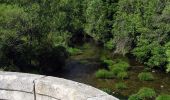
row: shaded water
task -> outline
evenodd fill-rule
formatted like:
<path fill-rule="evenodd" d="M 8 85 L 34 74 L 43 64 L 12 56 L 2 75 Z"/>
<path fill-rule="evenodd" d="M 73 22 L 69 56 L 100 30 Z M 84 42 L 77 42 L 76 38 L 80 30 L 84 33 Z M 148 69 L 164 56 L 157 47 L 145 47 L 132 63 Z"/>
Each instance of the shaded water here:
<path fill-rule="evenodd" d="M 100 64 L 99 55 L 101 52 L 101 50 L 102 49 L 91 46 L 92 47 L 83 49 L 85 50 L 84 53 L 83 53 L 79 55 L 70 57 L 67 61 L 66 64 L 60 72 L 56 73 L 55 77 L 56 76 L 72 80 L 83 83 L 88 84 L 95 87 L 100 89 L 105 88 L 111 88 L 114 94 L 113 95 L 121 99 L 122 100 L 127 100 L 128 96 L 132 94 L 137 92 L 141 87 L 150 87 L 155 89 L 158 94 L 163 93 L 170 94 L 170 74 L 168 74 L 155 70 L 152 72 L 155 78 L 155 80 L 154 81 L 144 82 L 139 80 L 137 76 L 143 70 L 143 66 L 136 61 L 132 58 L 128 59 L 126 58 L 124 58 L 128 60 L 131 66 L 131 69 L 128 71 L 129 75 L 129 79 L 124 80 L 125 83 L 127 84 L 128 88 L 124 90 L 119 90 L 115 89 L 115 83 L 119 82 L 121 80 L 115 79 L 98 79 L 96 78 L 94 73 L 99 69 L 103 68 Z M 116 56 L 112 59 L 120 58 L 122 56 Z"/>

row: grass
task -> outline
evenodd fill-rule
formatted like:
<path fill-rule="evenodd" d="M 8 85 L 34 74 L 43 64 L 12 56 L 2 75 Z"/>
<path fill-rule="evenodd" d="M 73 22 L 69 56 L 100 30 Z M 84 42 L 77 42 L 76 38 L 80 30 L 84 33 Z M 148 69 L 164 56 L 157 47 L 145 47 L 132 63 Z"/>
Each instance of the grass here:
<path fill-rule="evenodd" d="M 131 95 L 128 100 L 151 100 L 156 97 L 156 92 L 154 91 L 155 90 L 150 88 L 145 87 L 141 88 L 138 92 L 139 93 L 133 94 Z"/>
<path fill-rule="evenodd" d="M 150 81 L 154 80 L 154 76 L 149 72 L 141 72 L 143 73 L 139 73 L 138 78 L 142 81 Z"/>
<path fill-rule="evenodd" d="M 102 61 L 104 62 L 103 63 L 107 65 L 108 66 L 112 66 L 114 64 L 113 60 L 110 60 L 106 59 Z"/>
<path fill-rule="evenodd" d="M 158 100 L 170 100 L 170 95 L 164 94 L 160 95 L 155 99 Z"/>
<path fill-rule="evenodd" d="M 113 94 L 112 91 L 112 89 L 108 88 L 102 88 L 101 90 L 111 95 Z"/>
<path fill-rule="evenodd" d="M 113 73 L 109 71 L 104 69 L 102 69 L 98 70 L 95 74 L 95 76 L 98 78 L 102 78 L 106 79 L 113 78 L 114 77 Z"/>
<path fill-rule="evenodd" d="M 127 87 L 125 83 L 121 82 L 115 84 L 115 88 L 119 90 L 127 89 Z"/>
<path fill-rule="evenodd" d="M 117 74 L 117 78 L 122 79 L 122 80 L 128 78 L 128 73 L 126 72 L 121 72 Z"/>
<path fill-rule="evenodd" d="M 110 68 L 111 72 L 116 76 L 120 73 L 125 71 L 123 68 L 119 67 L 114 67 Z"/>
<path fill-rule="evenodd" d="M 140 98 L 137 94 L 133 94 L 127 99 L 130 100 L 143 100 L 141 99 Z"/>

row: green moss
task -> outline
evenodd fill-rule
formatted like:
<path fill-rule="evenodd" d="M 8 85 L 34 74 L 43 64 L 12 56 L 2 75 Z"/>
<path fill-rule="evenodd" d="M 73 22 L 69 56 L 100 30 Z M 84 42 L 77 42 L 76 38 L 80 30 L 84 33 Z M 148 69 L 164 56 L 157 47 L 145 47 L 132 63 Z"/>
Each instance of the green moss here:
<path fill-rule="evenodd" d="M 122 79 L 122 80 L 128 78 L 128 73 L 126 72 L 121 72 L 117 74 L 117 78 Z"/>
<path fill-rule="evenodd" d="M 139 73 L 138 78 L 142 81 L 150 81 L 154 80 L 154 77 L 151 73 L 147 72 L 141 72 L 143 73 Z"/>
<path fill-rule="evenodd" d="M 113 78 L 114 77 L 113 73 L 108 71 L 109 70 L 102 69 L 100 70 L 98 70 L 95 74 L 96 77 L 99 78 Z"/>
<path fill-rule="evenodd" d="M 115 84 L 115 88 L 119 90 L 126 89 L 127 87 L 125 83 L 121 82 Z"/>
<path fill-rule="evenodd" d="M 155 90 L 150 88 L 145 87 L 141 88 L 138 92 L 139 93 L 133 94 L 131 95 L 128 100 L 151 100 L 156 97 L 156 92 L 154 91 Z"/>
<path fill-rule="evenodd" d="M 170 100 L 170 95 L 164 94 L 163 95 L 159 95 L 156 99 L 157 100 Z"/>

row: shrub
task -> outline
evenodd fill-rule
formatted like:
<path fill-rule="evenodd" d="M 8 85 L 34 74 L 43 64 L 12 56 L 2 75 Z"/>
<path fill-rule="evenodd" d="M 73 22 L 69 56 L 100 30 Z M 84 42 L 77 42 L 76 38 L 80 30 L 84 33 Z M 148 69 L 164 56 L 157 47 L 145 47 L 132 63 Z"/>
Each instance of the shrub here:
<path fill-rule="evenodd" d="M 156 97 L 156 93 L 153 89 L 145 87 L 141 88 L 138 92 L 138 93 L 131 95 L 128 100 L 142 100 L 151 99 L 155 97 Z"/>
<path fill-rule="evenodd" d="M 154 80 L 154 77 L 151 73 L 147 72 L 143 72 L 139 74 L 138 77 L 141 81 L 149 81 Z"/>
<path fill-rule="evenodd" d="M 164 94 L 163 95 L 159 95 L 156 99 L 157 100 L 170 100 L 170 95 Z"/>
<path fill-rule="evenodd" d="M 100 70 L 98 70 L 95 74 L 96 77 L 99 78 L 113 78 L 114 76 L 111 71 L 110 73 L 108 70 L 102 69 Z"/>
<path fill-rule="evenodd" d="M 110 39 L 112 40 L 107 41 L 104 45 L 108 50 L 111 50 L 115 48 L 115 45 L 114 40 Z"/>
<path fill-rule="evenodd" d="M 112 94 L 112 90 L 108 88 L 102 88 L 101 90 L 111 95 Z"/>
<path fill-rule="evenodd" d="M 115 88 L 120 90 L 125 89 L 127 88 L 126 84 L 122 82 L 117 83 L 115 84 Z"/>
<path fill-rule="evenodd" d="M 128 78 L 128 73 L 126 72 L 121 72 L 117 74 L 117 78 L 122 79 L 122 80 L 126 78 Z"/>
<path fill-rule="evenodd" d="M 169 42 L 165 45 L 166 49 L 166 53 L 167 59 L 167 63 L 166 67 L 167 67 L 166 71 L 169 72 L 170 72 L 170 42 Z"/>
<path fill-rule="evenodd" d="M 73 48 L 71 47 L 66 50 L 68 51 L 70 55 L 77 55 L 82 53 L 83 52 L 79 49 L 77 48 Z"/>

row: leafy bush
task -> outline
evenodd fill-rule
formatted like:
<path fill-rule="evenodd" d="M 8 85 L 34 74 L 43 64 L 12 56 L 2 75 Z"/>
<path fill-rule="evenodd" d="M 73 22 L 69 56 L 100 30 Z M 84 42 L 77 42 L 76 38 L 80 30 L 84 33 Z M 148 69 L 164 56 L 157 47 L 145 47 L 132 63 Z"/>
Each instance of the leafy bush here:
<path fill-rule="evenodd" d="M 115 48 L 115 45 L 114 40 L 110 39 L 112 40 L 110 40 L 103 45 L 109 50 L 111 50 Z"/>
<path fill-rule="evenodd" d="M 112 93 L 112 89 L 106 88 L 102 88 L 101 90 L 111 95 Z"/>
<path fill-rule="evenodd" d="M 126 84 L 122 82 L 117 83 L 115 84 L 115 88 L 120 90 L 125 89 L 127 88 Z"/>
<path fill-rule="evenodd" d="M 100 70 L 98 70 L 95 74 L 96 77 L 99 78 L 113 78 L 114 77 L 113 73 L 108 71 L 109 70 L 102 69 Z"/>
<path fill-rule="evenodd" d="M 153 98 L 156 97 L 156 93 L 153 89 L 144 87 L 142 88 L 138 91 L 138 93 L 131 95 L 128 100 L 144 100 L 148 99 L 148 100 Z"/>
<path fill-rule="evenodd" d="M 154 77 L 151 73 L 147 72 L 143 72 L 139 74 L 138 77 L 141 81 L 150 81 L 154 80 Z"/>
<path fill-rule="evenodd" d="M 81 50 L 77 48 L 74 48 L 70 47 L 66 50 L 68 51 L 70 55 L 77 55 L 82 53 L 82 50 Z"/>
<path fill-rule="evenodd" d="M 156 99 L 157 100 L 170 100 L 170 95 L 164 94 L 163 95 L 159 95 Z"/>
<path fill-rule="evenodd" d="M 166 53 L 167 59 L 167 63 L 166 67 L 167 67 L 166 71 L 169 72 L 170 72 L 170 43 L 169 41 L 166 45 Z"/>
<path fill-rule="evenodd" d="M 126 78 L 128 78 L 128 73 L 126 72 L 121 72 L 117 74 L 117 78 L 122 79 L 122 80 Z"/>

